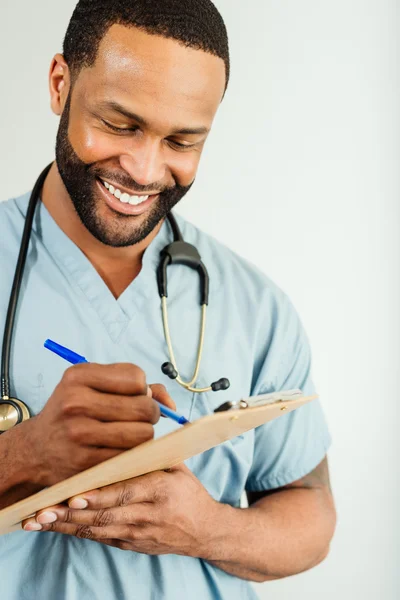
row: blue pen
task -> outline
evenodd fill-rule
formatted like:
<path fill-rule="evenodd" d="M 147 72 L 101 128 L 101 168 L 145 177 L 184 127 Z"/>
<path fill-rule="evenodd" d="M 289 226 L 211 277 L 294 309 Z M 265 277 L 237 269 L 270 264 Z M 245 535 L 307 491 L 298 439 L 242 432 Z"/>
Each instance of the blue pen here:
<path fill-rule="evenodd" d="M 63 358 L 72 364 L 88 363 L 85 357 L 82 356 L 65 347 L 62 346 L 53 341 L 48 339 L 44 342 L 44 347 L 48 349 L 59 356 Z M 174 411 L 166 407 L 162 404 L 160 402 L 156 401 L 159 405 L 161 414 L 175 421 L 179 424 L 182 425 L 189 423 L 189 422 L 185 417 L 180 415 Z"/>

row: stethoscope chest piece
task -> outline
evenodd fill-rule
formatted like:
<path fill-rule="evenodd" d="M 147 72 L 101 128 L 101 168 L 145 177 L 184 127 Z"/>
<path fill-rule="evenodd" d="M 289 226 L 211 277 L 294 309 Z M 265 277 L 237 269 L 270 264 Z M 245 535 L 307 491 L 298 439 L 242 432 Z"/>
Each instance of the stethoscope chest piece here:
<path fill-rule="evenodd" d="M 21 401 L 14 398 L 8 399 L 0 399 L 0 433 L 3 433 L 9 430 L 19 423 L 28 420 L 30 417 L 30 413 L 28 407 Z"/>

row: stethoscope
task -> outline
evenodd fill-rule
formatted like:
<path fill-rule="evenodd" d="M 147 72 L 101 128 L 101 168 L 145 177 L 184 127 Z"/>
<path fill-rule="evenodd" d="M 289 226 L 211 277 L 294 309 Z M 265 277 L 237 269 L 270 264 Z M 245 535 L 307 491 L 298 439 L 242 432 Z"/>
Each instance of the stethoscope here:
<path fill-rule="evenodd" d="M 161 368 L 163 373 L 190 392 L 199 393 L 226 390 L 231 386 L 228 378 L 222 378 L 205 388 L 194 388 L 199 373 L 204 342 L 206 318 L 206 311 L 209 301 L 209 276 L 206 268 L 202 262 L 200 254 L 194 246 L 184 241 L 176 220 L 171 212 L 168 218 L 174 237 L 174 241 L 163 249 L 160 254 L 161 258 L 157 271 L 158 290 L 161 300 L 162 316 L 164 332 L 169 354 L 170 361 L 163 364 Z M 172 345 L 168 321 L 167 302 L 167 267 L 174 264 L 182 264 L 198 271 L 200 279 L 201 326 L 195 371 L 191 380 L 187 383 L 180 377 Z M 0 434 L 10 429 L 16 425 L 30 418 L 30 410 L 24 402 L 16 398 L 10 397 L 10 352 L 16 312 L 31 234 L 34 215 L 43 185 L 51 167 L 52 163 L 43 170 L 36 182 L 29 201 L 13 283 L 7 313 L 3 340 L 1 364 L 0 417 Z"/>

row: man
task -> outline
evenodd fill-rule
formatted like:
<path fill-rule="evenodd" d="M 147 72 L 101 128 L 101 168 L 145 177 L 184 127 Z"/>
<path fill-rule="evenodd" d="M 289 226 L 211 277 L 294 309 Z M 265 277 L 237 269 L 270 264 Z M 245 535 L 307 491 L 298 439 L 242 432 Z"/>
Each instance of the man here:
<path fill-rule="evenodd" d="M 49 75 L 52 110 L 61 117 L 56 146 L 56 159 L 45 181 L 36 213 L 17 317 L 11 360 L 12 395 L 28 402 L 34 417 L 0 436 L 0 504 L 1 508 L 153 437 L 173 430 L 173 422 L 159 419 L 159 407 L 148 394 L 148 382 L 164 379 L 159 366 L 168 359 L 161 318 L 156 273 L 160 251 L 174 239 L 166 216 L 191 187 L 212 122 L 226 90 L 229 76 L 228 40 L 221 16 L 209 0 L 120 0 L 81 0 L 74 11 L 65 39 L 63 53 L 54 56 Z M 38 599 L 168 599 L 255 598 L 249 581 L 266 581 L 289 576 L 315 566 L 326 557 L 335 526 L 335 509 L 330 489 L 326 454 L 330 439 L 319 402 L 314 402 L 165 472 L 158 472 L 88 493 L 42 512 L 24 522 L 24 531 L 0 537 L 0 557 L 3 570 L 2 597 L 8 600 Z M 202 387 L 224 375 L 231 379 L 231 389 L 217 393 L 193 394 L 167 379 L 168 391 L 160 384 L 151 385 L 153 397 L 195 420 L 228 400 L 284 389 L 301 388 L 305 394 L 312 394 L 309 343 L 288 297 L 255 268 L 186 221 L 177 218 L 185 240 L 197 247 L 210 274 L 211 285 L 205 346 L 197 386 Z M 177 363 L 184 381 L 193 374 L 200 319 L 198 274 L 185 266 L 173 266 L 168 272 L 169 320 Z M 3 324 L 22 233 L 29 194 L 0 204 L 1 320 Z M 41 349 L 46 336 L 72 348 L 97 364 L 77 365 L 66 370 L 62 360 Z M 250 508 L 239 508 L 242 492 L 247 491 Z"/>

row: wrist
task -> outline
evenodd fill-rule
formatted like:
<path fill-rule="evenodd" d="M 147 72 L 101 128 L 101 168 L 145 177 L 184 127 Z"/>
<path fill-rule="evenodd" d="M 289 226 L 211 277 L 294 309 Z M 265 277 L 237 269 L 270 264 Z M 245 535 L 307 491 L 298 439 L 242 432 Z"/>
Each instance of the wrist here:
<path fill-rule="evenodd" d="M 0 510 L 39 491 L 45 486 L 41 484 L 38 476 L 39 472 L 36 465 L 34 452 L 32 450 L 26 426 L 30 421 L 26 421 L 8 431 L 0 436 L 0 461 L 2 465 L 2 472 L 0 476 Z"/>
<path fill-rule="evenodd" d="M 42 483 L 43 471 L 37 451 L 39 445 L 35 442 L 36 436 L 36 422 L 37 416 L 23 422 L 5 434 L 9 436 L 7 448 L 10 459 L 10 473 L 14 481 L 14 485 L 25 485 L 37 487 L 45 487 Z"/>
<path fill-rule="evenodd" d="M 209 561 L 222 561 L 230 559 L 230 549 L 234 543 L 234 539 L 237 535 L 241 513 L 244 512 L 239 508 L 233 508 L 232 506 L 214 501 L 211 511 L 207 511 L 207 518 L 206 525 L 202 530 L 202 538 L 200 548 L 201 555 L 196 557 Z"/>

